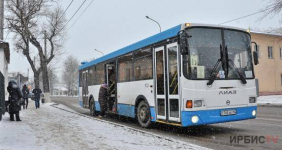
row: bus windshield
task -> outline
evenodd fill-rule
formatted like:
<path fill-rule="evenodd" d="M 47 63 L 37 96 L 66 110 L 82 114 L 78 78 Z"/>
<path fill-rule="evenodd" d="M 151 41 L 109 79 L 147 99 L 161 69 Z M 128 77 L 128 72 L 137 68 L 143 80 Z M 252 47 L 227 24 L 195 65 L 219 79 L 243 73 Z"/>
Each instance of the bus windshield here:
<path fill-rule="evenodd" d="M 211 77 L 212 71 L 219 59 L 221 59 L 221 48 L 224 47 L 223 44 L 225 44 L 226 51 L 228 52 L 228 57 L 230 60 L 230 62 L 235 64 L 234 68 L 230 63 L 228 69 L 228 76 L 226 77 L 221 65 L 218 73 L 217 71 L 216 79 L 239 79 L 240 77 L 238 71 L 247 79 L 253 78 L 253 66 L 252 61 L 250 35 L 242 31 L 224 29 L 216 28 L 192 28 L 187 30 L 188 36 L 189 51 L 189 55 L 183 56 L 184 69 L 184 73 L 187 78 L 192 79 L 208 79 Z M 239 69 L 237 71 L 235 67 Z"/>

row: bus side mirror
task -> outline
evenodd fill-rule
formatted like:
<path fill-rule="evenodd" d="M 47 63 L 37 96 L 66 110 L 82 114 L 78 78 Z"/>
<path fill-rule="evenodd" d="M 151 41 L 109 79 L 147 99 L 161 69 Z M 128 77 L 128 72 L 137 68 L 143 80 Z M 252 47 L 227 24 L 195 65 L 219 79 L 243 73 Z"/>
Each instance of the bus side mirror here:
<path fill-rule="evenodd" d="M 254 64 L 257 65 L 259 64 L 258 57 L 257 49 L 258 51 L 257 43 L 255 42 L 250 42 L 254 44 L 255 44 L 255 48 L 253 52 Z"/>
<path fill-rule="evenodd" d="M 180 53 L 183 55 L 188 55 L 189 53 L 189 48 L 187 38 L 187 33 L 186 32 L 182 32 L 180 35 L 180 42 L 179 40 L 180 44 Z"/>
<path fill-rule="evenodd" d="M 257 65 L 259 64 L 258 57 L 258 53 L 255 51 L 253 51 L 254 64 Z"/>

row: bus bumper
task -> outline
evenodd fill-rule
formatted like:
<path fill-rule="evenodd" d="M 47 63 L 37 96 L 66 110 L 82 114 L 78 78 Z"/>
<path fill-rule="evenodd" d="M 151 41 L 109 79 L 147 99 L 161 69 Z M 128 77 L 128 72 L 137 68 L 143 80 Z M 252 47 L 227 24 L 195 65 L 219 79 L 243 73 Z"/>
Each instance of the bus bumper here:
<path fill-rule="evenodd" d="M 220 109 L 212 110 L 192 111 L 183 111 L 181 112 L 182 116 L 182 126 L 187 127 L 185 126 L 202 125 L 218 123 L 243 120 L 249 119 L 253 119 L 256 118 L 257 110 L 257 106 L 250 106 L 248 107 L 240 107 L 236 108 Z M 236 115 L 222 116 L 221 115 L 221 111 L 226 110 L 232 110 L 236 109 Z M 192 118 L 193 116 L 197 116 L 198 117 L 198 121 L 195 123 L 192 122 Z M 253 112 L 255 109 L 256 114 L 253 116 Z"/>

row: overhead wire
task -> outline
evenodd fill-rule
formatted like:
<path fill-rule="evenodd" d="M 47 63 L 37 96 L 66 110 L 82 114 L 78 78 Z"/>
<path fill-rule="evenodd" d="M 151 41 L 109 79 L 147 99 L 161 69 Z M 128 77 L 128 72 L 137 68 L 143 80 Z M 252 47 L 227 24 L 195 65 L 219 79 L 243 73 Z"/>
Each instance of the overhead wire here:
<path fill-rule="evenodd" d="M 59 21 L 64 15 L 69 8 L 72 4 L 74 0 L 72 0 L 64 11 L 60 18 L 59 17 Z"/>
<path fill-rule="evenodd" d="M 78 12 L 85 3 L 87 0 L 84 0 L 77 10 L 76 11 L 72 16 L 67 22 L 59 31 L 58 33 L 60 33 L 67 25 L 73 18 Z"/>
<path fill-rule="evenodd" d="M 220 25 L 224 24 L 238 20 L 251 16 L 256 14 L 264 12 L 274 7 L 270 7 L 265 9 L 249 14 L 238 18 L 237 18 L 227 21 L 226 21 L 218 24 Z"/>
<path fill-rule="evenodd" d="M 74 25 L 86 11 L 94 1 L 95 0 L 92 0 L 84 10 L 80 15 L 70 27 L 68 30 L 70 30 Z"/>

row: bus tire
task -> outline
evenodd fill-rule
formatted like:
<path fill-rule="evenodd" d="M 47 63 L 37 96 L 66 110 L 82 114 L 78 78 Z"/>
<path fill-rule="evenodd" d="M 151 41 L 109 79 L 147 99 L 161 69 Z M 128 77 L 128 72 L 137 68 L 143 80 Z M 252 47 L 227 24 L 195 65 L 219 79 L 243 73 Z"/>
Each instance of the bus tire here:
<path fill-rule="evenodd" d="M 151 119 L 150 109 L 149 105 L 144 101 L 141 101 L 138 106 L 137 111 L 137 117 L 138 123 L 139 123 L 141 127 L 145 128 L 149 128 L 151 124 L 151 120 L 150 117 Z"/>
<path fill-rule="evenodd" d="M 91 98 L 89 106 L 90 110 L 90 115 L 92 116 L 96 116 L 95 106 L 95 102 L 94 102 L 93 98 Z"/>

